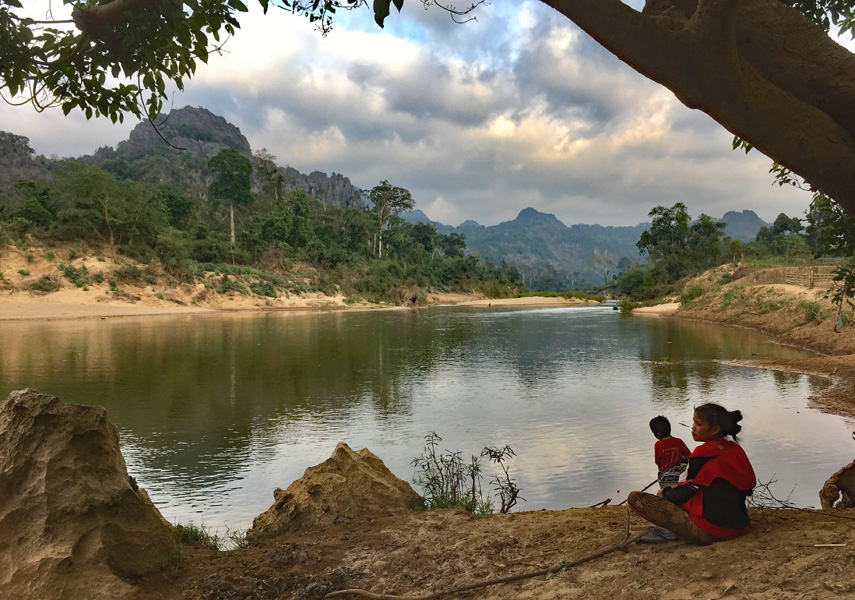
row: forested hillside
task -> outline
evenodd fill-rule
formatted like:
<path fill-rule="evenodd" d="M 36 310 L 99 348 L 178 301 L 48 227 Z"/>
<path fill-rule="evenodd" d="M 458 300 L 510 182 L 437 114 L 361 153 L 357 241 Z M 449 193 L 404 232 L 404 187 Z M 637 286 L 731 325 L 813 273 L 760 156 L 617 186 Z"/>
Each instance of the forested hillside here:
<path fill-rule="evenodd" d="M 465 256 L 465 238 L 439 233 L 431 224 L 409 224 L 396 217 L 400 211 L 414 208 L 410 193 L 383 180 L 371 190 L 372 208 L 367 210 L 362 193 L 343 175 L 304 174 L 277 164 L 277 158 L 262 149 L 254 152 L 238 129 L 205 109 L 187 108 L 174 111 L 155 128 L 145 122 L 115 149 L 105 148 L 80 159 L 49 159 L 34 156 L 26 138 L 5 132 L 0 139 L 0 169 L 4 174 L 0 188 L 0 241 L 24 248 L 31 244 L 78 243 L 100 254 L 102 245 L 112 249 L 109 253 L 160 267 L 169 279 L 181 282 L 226 273 L 216 287 L 219 292 L 274 296 L 295 291 L 286 273 L 311 271 L 314 289 L 376 301 L 415 302 L 429 291 L 480 291 L 499 298 L 517 292 L 519 275 L 512 269 L 481 264 L 476 256 Z M 87 283 L 86 274 L 62 272 L 84 287 Z M 244 282 L 229 280 L 229 274 L 243 276 Z M 40 289 L 53 289 L 51 281 L 45 281 Z"/>

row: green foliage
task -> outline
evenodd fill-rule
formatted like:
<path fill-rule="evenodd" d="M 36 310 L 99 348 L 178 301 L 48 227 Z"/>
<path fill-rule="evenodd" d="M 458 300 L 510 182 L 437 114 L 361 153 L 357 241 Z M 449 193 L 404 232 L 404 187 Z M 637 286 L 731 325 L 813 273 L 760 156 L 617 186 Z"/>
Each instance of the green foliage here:
<path fill-rule="evenodd" d="M 58 288 L 58 284 L 55 279 L 48 275 L 43 276 L 37 281 L 30 284 L 30 288 L 35 291 L 48 292 L 54 291 Z"/>
<path fill-rule="evenodd" d="M 834 284 L 827 294 L 838 307 L 836 331 L 843 327 L 851 320 L 848 316 L 855 310 L 853 299 L 855 295 L 855 217 L 847 213 L 837 204 L 821 193 L 816 193 L 807 215 L 808 223 L 807 231 L 814 241 L 818 256 L 835 256 L 843 258 L 835 269 L 833 278 Z"/>
<path fill-rule="evenodd" d="M 722 306 L 726 308 L 730 306 L 737 301 L 744 301 L 747 297 L 745 287 L 740 285 L 734 285 L 726 290 L 722 297 Z"/>
<path fill-rule="evenodd" d="M 621 314 L 630 314 L 634 309 L 639 307 L 641 305 L 639 303 L 632 300 L 628 297 L 623 297 L 618 303 L 618 307 Z"/>
<path fill-rule="evenodd" d="M 729 272 L 724 272 L 720 278 L 719 283 L 721 285 L 725 285 L 732 282 L 733 280 L 733 273 Z"/>
<path fill-rule="evenodd" d="M 823 317 L 821 306 L 819 302 L 810 302 L 802 300 L 798 302 L 798 308 L 805 315 L 807 322 L 817 321 L 821 321 Z"/>
<path fill-rule="evenodd" d="M 411 224 L 390 216 L 383 234 L 383 261 L 375 258 L 378 249 L 378 212 L 325 206 L 299 189 L 283 195 L 275 180 L 269 191 L 275 198 L 245 206 L 235 215 L 240 232 L 232 246 L 226 212 L 218 206 L 232 198 L 215 198 L 216 184 L 208 195 L 202 185 L 183 190 L 165 184 L 134 180 L 142 163 L 167 151 L 156 150 L 105 168 L 71 159 L 60 161 L 53 181 L 19 181 L 15 203 L 0 214 L 3 231 L 7 231 L 10 220 L 21 225 L 21 230 L 46 242 L 74 242 L 66 260 L 70 261 L 92 248 L 102 262 L 101 244 L 144 263 L 156 258 L 169 276 L 182 282 L 203 275 L 208 264 L 239 279 L 221 286 L 219 281 L 206 283 L 212 289 L 258 294 L 271 298 L 277 294 L 316 291 L 334 295 L 339 290 L 354 301 L 362 299 L 399 304 L 422 304 L 429 290 L 479 292 L 495 297 L 509 297 L 520 291 L 520 271 L 506 264 L 497 267 L 465 253 L 465 235 L 442 236 L 432 224 Z M 155 272 L 125 263 L 111 275 L 113 292 L 121 282 L 156 285 Z M 312 273 L 310 283 L 270 273 L 306 264 Z M 94 274 L 85 279 L 69 269 L 65 276 L 85 286 L 88 282 L 103 283 L 106 275 Z M 238 155 L 236 172 L 245 190 L 249 172 L 244 157 Z M 395 211 L 407 205 L 407 192 L 393 190 Z M 202 171 L 181 176 L 188 181 L 209 176 Z M 28 237 L 19 236 L 14 242 L 25 251 Z M 257 274 L 239 270 L 263 266 Z M 205 169 L 203 160 L 191 168 Z M 271 177 L 277 169 L 270 158 Z M 227 176 L 235 174 L 220 165 Z M 134 177 L 118 179 L 118 173 Z"/>
<path fill-rule="evenodd" d="M 687 304 L 691 302 L 695 299 L 703 295 L 706 291 L 700 286 L 695 285 L 686 290 L 683 294 L 679 296 L 679 302 L 682 304 Z"/>
<path fill-rule="evenodd" d="M 231 205 L 243 205 L 251 203 L 253 198 L 250 192 L 252 167 L 251 162 L 234 149 L 224 149 L 208 161 L 208 168 L 215 173 L 215 180 L 209 187 L 209 194 L 215 199 L 228 201 Z"/>
<path fill-rule="evenodd" d="M 176 524 L 173 530 L 178 541 L 185 544 L 206 546 L 215 550 L 219 550 L 223 542 L 221 538 L 215 534 L 212 534 L 206 525 L 202 524 L 186 523 L 188 524 Z"/>
<path fill-rule="evenodd" d="M 237 292 L 244 295 L 249 295 L 250 293 L 246 287 L 236 279 L 230 279 L 228 275 L 224 274 L 221 279 L 216 291 L 220 294 L 224 294 L 231 291 Z"/>
<path fill-rule="evenodd" d="M 130 263 L 123 263 L 117 268 L 113 270 L 113 276 L 118 282 L 133 283 L 140 283 L 143 277 L 143 272 L 136 264 Z"/>
<path fill-rule="evenodd" d="M 30 271 L 26 269 L 20 269 L 19 268 L 18 273 L 23 276 L 28 276 L 30 275 Z"/>
<path fill-rule="evenodd" d="M 79 288 L 82 288 L 88 284 L 88 268 L 84 265 L 79 269 L 67 264 L 61 264 L 57 267 L 67 278 Z"/>
<path fill-rule="evenodd" d="M 485 457 L 499 467 L 502 473 L 491 480 L 501 505 L 501 512 L 508 513 L 520 498 L 518 488 L 509 474 L 509 469 L 505 462 L 515 455 L 513 451 L 508 445 L 503 448 L 485 447 L 480 456 L 471 456 L 468 462 L 463 460 L 460 451 L 452 451 L 438 452 L 438 444 L 443 439 L 434 432 L 425 436 L 425 446 L 422 456 L 413 459 L 412 464 L 417 471 L 413 481 L 423 489 L 424 503 L 426 509 L 444 508 L 456 505 L 464 506 L 468 511 L 478 514 L 490 514 L 493 510 L 493 504 L 490 498 L 484 495 L 482 489 L 482 471 L 481 460 Z"/>
<path fill-rule="evenodd" d="M 278 297 L 275 286 L 271 281 L 257 281 L 250 283 L 249 287 L 252 292 L 260 296 L 265 296 L 274 298 Z"/>
<path fill-rule="evenodd" d="M 388 228 L 399 212 L 413 209 L 414 201 L 409 191 L 403 188 L 392 186 L 388 180 L 383 180 L 369 192 L 369 196 L 373 204 L 372 211 L 377 216 L 377 245 L 376 256 L 381 259 L 383 255 L 383 232 Z"/>

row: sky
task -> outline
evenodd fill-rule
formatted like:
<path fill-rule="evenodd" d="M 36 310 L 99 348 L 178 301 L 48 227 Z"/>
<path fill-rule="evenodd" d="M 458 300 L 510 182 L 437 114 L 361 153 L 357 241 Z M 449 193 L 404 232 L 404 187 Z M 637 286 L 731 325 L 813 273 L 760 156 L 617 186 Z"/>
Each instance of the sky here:
<path fill-rule="evenodd" d="M 732 151 L 732 135 L 703 113 L 686 108 L 668 91 L 620 62 L 560 14 L 538 1 L 508 0 L 477 8 L 477 21 L 456 25 L 444 11 L 407 0 L 401 14 L 394 10 L 381 30 L 368 9 L 339 13 L 332 32 L 323 38 L 307 20 L 272 7 L 266 16 L 253 5 L 221 56 L 213 55 L 180 92 L 173 91 L 166 107 L 203 106 L 239 127 L 254 149 L 266 148 L 278 161 L 306 173 L 316 170 L 344 174 L 357 186 L 368 190 L 384 179 L 411 191 L 417 207 L 434 220 L 454 226 L 469 218 L 487 226 L 513 219 L 526 206 L 554 215 L 566 224 L 634 225 L 646 221 L 651 207 L 684 202 L 693 218 L 703 213 L 719 218 L 727 211 L 749 209 L 771 223 L 779 213 L 802 217 L 810 201 L 809 193 L 773 185 L 770 160 L 758 152 Z M 0 129 L 28 137 L 38 155 L 79 156 L 122 141 L 139 121 L 130 118 L 120 125 L 74 113 L 65 118 L 59 108 L 38 113 L 30 106 L 12 107 L 0 102 Z"/>

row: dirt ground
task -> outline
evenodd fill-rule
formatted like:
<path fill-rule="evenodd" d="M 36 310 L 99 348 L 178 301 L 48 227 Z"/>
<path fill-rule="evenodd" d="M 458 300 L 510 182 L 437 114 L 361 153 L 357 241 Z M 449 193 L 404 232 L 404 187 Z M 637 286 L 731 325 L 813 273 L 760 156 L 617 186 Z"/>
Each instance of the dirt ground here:
<path fill-rule="evenodd" d="M 623 507 L 613 506 L 478 516 L 456 509 L 427 512 L 395 511 L 316 531 L 285 534 L 257 541 L 241 550 L 219 551 L 184 544 L 172 570 L 135 582 L 135 600 L 321 598 L 339 589 L 360 588 L 379 594 L 419 596 L 487 580 L 542 570 L 587 556 L 612 545 L 645 525 Z M 699 548 L 677 541 L 651 545 L 635 544 L 562 572 L 445 596 L 450 598 L 517 599 L 715 599 L 719 598 L 774 599 L 855 598 L 855 510 L 811 511 L 756 508 L 750 510 L 754 529 L 743 538 Z M 671 311 L 663 318 L 689 318 L 761 330 L 780 341 L 821 352 L 813 359 L 773 363 L 743 362 L 754 366 L 822 374 L 835 382 L 816 402 L 826 410 L 855 417 L 855 327 L 834 333 L 832 319 L 812 320 L 802 303 L 818 302 L 826 313 L 830 306 L 812 290 L 779 286 L 744 286 L 729 294 L 741 301 L 727 304 L 728 285 L 710 292 L 692 304 Z M 272 308 L 260 300 L 213 298 L 194 302 L 202 290 L 178 290 L 172 299 L 145 288 L 125 290 L 136 300 L 110 298 L 105 289 L 79 290 L 64 286 L 63 291 L 39 296 L 23 290 L 30 279 L 56 273 L 56 264 L 29 258 L 18 250 L 5 248 L 0 249 L 0 318 L 68 318 L 111 314 L 106 307 L 130 307 L 143 313 Z M 330 298 L 291 298 L 282 299 L 279 309 L 330 306 Z M 462 302 L 473 297 L 435 298 L 436 302 Z M 73 305 L 93 307 L 74 314 Z M 830 474 L 844 465 L 828 465 Z"/>
<path fill-rule="evenodd" d="M 456 509 L 427 512 L 408 511 L 320 531 L 285 535 L 241 551 L 216 552 L 203 548 L 187 548 L 187 566 L 175 576 L 166 575 L 139 583 L 136 599 L 177 598 L 219 599 L 224 598 L 294 598 L 319 599 L 336 590 L 358 588 L 379 594 L 415 596 L 450 590 L 477 582 L 547 569 L 592 554 L 621 541 L 627 530 L 627 508 L 613 507 L 512 513 L 508 515 L 475 516 Z M 787 510 L 755 509 L 750 512 L 755 528 L 742 538 L 705 547 L 692 546 L 682 542 L 636 544 L 555 575 L 537 577 L 446 597 L 505 600 L 535 598 L 544 600 L 626 598 L 716 599 L 725 597 L 761 599 L 846 598 L 855 595 L 855 514 L 828 514 Z M 640 531 L 645 523 L 633 515 L 628 530 Z"/>

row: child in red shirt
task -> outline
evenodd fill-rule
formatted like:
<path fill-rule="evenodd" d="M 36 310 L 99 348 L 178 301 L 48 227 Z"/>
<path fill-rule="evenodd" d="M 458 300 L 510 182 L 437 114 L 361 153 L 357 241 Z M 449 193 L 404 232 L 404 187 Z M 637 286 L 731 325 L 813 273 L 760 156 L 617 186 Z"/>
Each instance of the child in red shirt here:
<path fill-rule="evenodd" d="M 659 471 L 658 476 L 660 487 L 662 489 L 676 485 L 678 481 L 680 473 L 685 470 L 685 465 L 692 454 L 680 438 L 671 437 L 671 423 L 663 416 L 657 416 L 650 421 L 649 426 L 657 441 L 654 446 L 654 458 Z"/>

